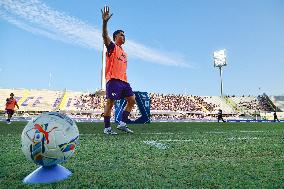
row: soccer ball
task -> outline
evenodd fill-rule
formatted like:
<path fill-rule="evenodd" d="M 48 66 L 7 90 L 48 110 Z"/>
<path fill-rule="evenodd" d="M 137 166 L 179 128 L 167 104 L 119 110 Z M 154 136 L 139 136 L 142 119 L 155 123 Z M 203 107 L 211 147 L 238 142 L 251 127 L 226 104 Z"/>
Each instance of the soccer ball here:
<path fill-rule="evenodd" d="M 46 166 L 50 166 L 55 165 L 61 163 L 65 161 L 73 155 L 75 149 L 78 144 L 79 132 L 75 122 L 70 118 L 66 115 L 61 113 L 55 112 L 47 112 L 35 117 L 30 121 L 28 123 L 24 129 L 21 136 L 22 150 L 27 159 L 39 165 Z"/>

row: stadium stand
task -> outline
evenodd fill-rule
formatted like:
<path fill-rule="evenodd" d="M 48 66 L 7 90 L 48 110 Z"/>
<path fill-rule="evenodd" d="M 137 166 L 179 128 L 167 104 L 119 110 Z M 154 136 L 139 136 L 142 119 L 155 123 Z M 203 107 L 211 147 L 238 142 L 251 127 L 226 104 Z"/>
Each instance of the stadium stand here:
<path fill-rule="evenodd" d="M 174 95 L 172 94 L 168 95 L 160 94 L 150 93 L 151 105 L 151 110 L 162 111 L 166 111 L 173 112 L 180 111 L 192 113 L 192 112 L 196 113 L 196 112 L 200 113 L 202 110 L 202 106 L 196 103 L 196 102 L 192 100 L 191 96 L 181 95 Z"/>
<path fill-rule="evenodd" d="M 18 104 L 20 107 L 20 111 L 23 112 L 38 112 L 51 111 L 55 111 L 60 103 L 61 101 L 63 91 L 53 91 L 42 89 L 44 90 L 37 90 L 31 89 L 33 90 L 21 89 L 1 89 L 0 92 L 0 104 L 3 111 L 5 108 L 5 99 L 10 96 L 9 95 L 12 91 L 15 95 L 15 97 L 18 102 Z"/>
<path fill-rule="evenodd" d="M 223 113 L 226 114 L 234 114 L 236 113 L 232 107 L 225 102 L 227 101 L 222 98 L 218 96 L 205 96 L 203 97 L 202 97 L 205 102 L 211 105 L 213 109 L 212 108 L 211 113 L 215 112 L 215 113 L 220 109 L 222 109 Z"/>
<path fill-rule="evenodd" d="M 274 111 L 276 105 L 280 111 L 284 109 L 284 96 L 273 96 L 269 97 L 265 94 L 260 96 L 228 96 L 224 98 L 217 96 L 202 96 L 184 95 L 166 94 L 150 93 L 151 105 L 151 115 L 153 120 L 161 119 L 172 120 L 176 120 L 215 119 L 216 114 L 219 109 L 223 109 L 223 114 L 227 117 L 237 117 L 241 114 L 252 114 L 265 115 Z M 44 89 L 0 89 L 0 106 L 2 107 L 0 111 L 3 113 L 5 108 L 6 99 L 12 91 L 14 93 L 20 107 L 18 114 L 27 114 L 31 115 L 49 111 L 60 111 L 65 112 L 75 117 L 94 117 L 100 119 L 103 111 L 105 100 L 105 96 L 97 92 L 93 93 L 85 92 L 77 92 L 65 90 L 61 91 L 56 91 Z M 132 119 L 140 115 L 136 105 L 131 115 Z"/>
<path fill-rule="evenodd" d="M 249 96 L 243 96 L 241 97 L 230 97 L 227 99 L 231 99 L 236 105 L 239 111 L 243 113 L 249 113 L 257 111 L 255 110 L 259 111 L 260 110 L 260 106 L 257 97 Z"/>
<path fill-rule="evenodd" d="M 284 96 L 271 96 L 269 97 L 273 103 L 278 109 L 278 111 L 284 111 Z"/>

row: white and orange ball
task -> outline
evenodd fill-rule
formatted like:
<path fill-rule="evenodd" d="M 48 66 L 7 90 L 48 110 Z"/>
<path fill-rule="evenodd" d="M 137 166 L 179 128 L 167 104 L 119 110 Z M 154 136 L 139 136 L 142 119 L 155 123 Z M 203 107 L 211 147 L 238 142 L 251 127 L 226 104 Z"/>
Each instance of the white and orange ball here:
<path fill-rule="evenodd" d="M 70 118 L 66 115 L 61 113 L 55 112 L 47 112 L 35 117 L 27 124 L 22 133 L 21 139 L 22 145 L 21 144 L 22 150 L 27 159 L 39 165 L 46 166 L 52 166 L 64 162 L 72 156 L 78 144 L 79 136 L 79 132 L 75 122 Z"/>

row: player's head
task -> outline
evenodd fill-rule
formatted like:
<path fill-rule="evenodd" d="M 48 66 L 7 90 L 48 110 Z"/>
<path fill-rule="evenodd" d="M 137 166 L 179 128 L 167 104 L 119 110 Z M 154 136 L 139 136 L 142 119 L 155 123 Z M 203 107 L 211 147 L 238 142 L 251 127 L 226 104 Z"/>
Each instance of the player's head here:
<path fill-rule="evenodd" d="M 7 102 L 11 99 L 7 98 L 6 101 Z"/>
<path fill-rule="evenodd" d="M 120 45 L 124 44 L 125 42 L 125 38 L 124 31 L 122 30 L 116 30 L 113 34 L 113 38 L 114 42 L 119 44 Z"/>
<path fill-rule="evenodd" d="M 14 94 L 12 93 L 10 93 L 10 97 L 14 97 Z"/>

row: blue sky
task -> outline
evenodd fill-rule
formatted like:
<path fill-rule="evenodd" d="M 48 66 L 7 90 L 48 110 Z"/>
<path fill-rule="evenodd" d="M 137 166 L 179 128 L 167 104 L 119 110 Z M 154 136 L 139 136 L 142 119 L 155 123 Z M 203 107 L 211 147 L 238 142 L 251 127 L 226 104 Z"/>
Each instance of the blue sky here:
<path fill-rule="evenodd" d="M 226 49 L 227 59 L 228 64 L 223 73 L 224 85 L 224 94 L 234 95 L 256 95 L 265 92 L 269 95 L 284 95 L 284 79 L 283 75 L 284 65 L 284 1 L 279 0 L 154 0 L 131 1 L 127 0 L 118 1 L 70 0 L 66 1 L 50 0 L 43 1 L 35 0 L 0 0 L 0 88 L 17 88 L 62 90 L 66 88 L 75 91 L 94 91 L 100 88 L 101 56 L 102 43 L 101 34 L 101 14 L 100 9 L 105 5 L 110 5 L 110 10 L 114 15 L 108 23 L 110 36 L 117 29 L 125 30 L 126 38 L 125 49 L 129 56 L 128 67 L 128 77 L 133 90 L 150 92 L 201 95 L 220 95 L 220 90 L 219 70 L 213 67 L 213 52 L 222 49 Z"/>

